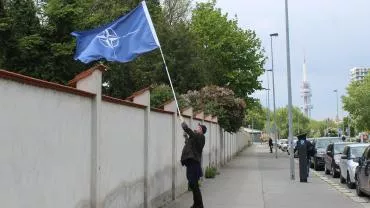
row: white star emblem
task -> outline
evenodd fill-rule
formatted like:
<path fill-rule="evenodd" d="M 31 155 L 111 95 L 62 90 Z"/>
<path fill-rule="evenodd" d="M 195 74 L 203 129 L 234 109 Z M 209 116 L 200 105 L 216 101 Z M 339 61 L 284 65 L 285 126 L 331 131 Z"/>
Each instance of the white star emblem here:
<path fill-rule="evenodd" d="M 122 36 L 118 36 L 114 30 L 110 28 L 107 28 L 96 36 L 99 40 L 102 45 L 108 48 L 110 48 L 114 50 L 119 44 L 119 40 L 122 38 L 126 38 L 126 37 L 134 34 L 138 32 L 138 30 L 128 33 L 127 34 Z M 114 52 L 114 57 L 116 57 L 115 50 Z"/>

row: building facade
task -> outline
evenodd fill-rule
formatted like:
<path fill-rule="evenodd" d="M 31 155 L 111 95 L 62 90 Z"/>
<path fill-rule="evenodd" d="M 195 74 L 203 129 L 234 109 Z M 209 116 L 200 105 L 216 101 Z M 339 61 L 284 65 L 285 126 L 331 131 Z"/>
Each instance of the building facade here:
<path fill-rule="evenodd" d="M 360 67 L 353 67 L 355 68 L 350 69 L 350 75 L 351 81 L 358 81 L 363 80 L 365 76 L 369 73 L 370 69 L 370 68 Z"/>

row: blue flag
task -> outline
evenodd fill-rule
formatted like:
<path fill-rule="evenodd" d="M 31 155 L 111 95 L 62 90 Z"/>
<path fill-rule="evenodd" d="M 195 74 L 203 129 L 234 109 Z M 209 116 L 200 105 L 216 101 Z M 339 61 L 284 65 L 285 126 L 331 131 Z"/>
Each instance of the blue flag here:
<path fill-rule="evenodd" d="M 129 62 L 136 58 L 139 55 L 153 50 L 161 46 L 158 39 L 151 19 L 145 1 L 142 1 L 139 6 L 126 15 L 121 17 L 113 22 L 95 29 L 79 32 L 74 32 L 71 34 L 77 38 L 77 44 L 76 53 L 74 58 L 83 62 L 86 63 L 104 58 L 108 61 Z"/>

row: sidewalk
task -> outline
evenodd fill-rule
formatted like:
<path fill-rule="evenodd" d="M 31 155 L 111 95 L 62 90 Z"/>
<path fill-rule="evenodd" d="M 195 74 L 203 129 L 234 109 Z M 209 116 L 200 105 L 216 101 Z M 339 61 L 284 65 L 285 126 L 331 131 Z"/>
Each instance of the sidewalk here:
<path fill-rule="evenodd" d="M 350 208 L 362 208 L 362 205 L 351 200 L 327 184 L 314 174 L 310 174 L 309 183 L 299 183 L 299 176 L 296 170 L 296 181 L 291 181 L 289 177 L 289 159 L 286 153 L 279 151 L 279 158 L 275 159 L 273 154 L 268 153 L 268 148 L 259 144 L 255 144 L 243 152 L 225 167 L 221 169 L 221 174 L 212 180 L 207 180 L 203 183 L 202 190 L 205 208 L 294 208 L 298 207 L 303 208 Z M 191 193 L 187 193 L 164 208 L 189 208 L 192 204 L 192 197 Z"/>

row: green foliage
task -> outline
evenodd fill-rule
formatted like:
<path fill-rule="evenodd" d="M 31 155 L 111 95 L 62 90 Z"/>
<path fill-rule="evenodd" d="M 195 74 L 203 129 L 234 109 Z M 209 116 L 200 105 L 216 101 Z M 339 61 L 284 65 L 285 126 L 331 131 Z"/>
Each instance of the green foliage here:
<path fill-rule="evenodd" d="M 222 14 L 221 9 L 215 8 L 216 1 L 212 1 L 207 3 L 198 3 L 192 15 L 191 28 L 199 38 L 199 42 L 203 49 L 202 58 L 205 63 L 204 67 L 207 68 L 208 75 L 211 83 L 212 84 L 232 89 L 238 97 L 246 98 L 257 89 L 261 89 L 260 83 L 256 80 L 263 72 L 263 66 L 265 59 L 260 41 L 256 36 L 255 32 L 248 30 L 244 30 L 238 27 L 238 19 L 233 19 L 229 20 L 227 14 Z"/>
<path fill-rule="evenodd" d="M 187 104 L 187 106 L 192 106 L 195 111 L 203 111 L 207 114 L 210 114 L 218 117 L 218 121 L 220 125 L 225 131 L 232 132 L 237 132 L 242 125 L 245 115 L 245 111 L 246 105 L 243 99 L 237 98 L 232 90 L 216 86 L 208 86 L 203 88 L 199 91 L 190 91 L 185 95 L 183 97 Z"/>
<path fill-rule="evenodd" d="M 206 86 L 213 84 L 228 88 L 235 92 L 224 95 L 217 94 L 220 98 L 205 102 L 203 106 L 208 112 L 218 116 L 223 126 L 229 131 L 235 131 L 243 124 L 245 103 L 253 103 L 250 94 L 261 87 L 256 78 L 262 74 L 262 69 L 265 59 L 260 41 L 252 30 L 244 30 L 239 27 L 237 19 L 230 19 L 219 9 L 215 8 L 215 2 L 198 4 L 194 11 L 190 10 L 190 0 L 165 0 L 163 8 L 158 0 L 150 0 L 147 4 L 165 55 L 170 73 L 176 92 L 180 94 L 186 93 L 190 90 L 199 90 Z M 94 28 L 112 21 L 134 8 L 142 0 L 108 0 L 104 1 L 82 0 L 42 0 L 35 2 L 31 0 L 0 0 L 0 67 L 37 78 L 65 84 L 80 72 L 92 66 L 97 63 L 85 65 L 73 59 L 75 47 L 75 39 L 69 34 L 73 31 L 79 31 Z M 107 84 L 103 88 L 104 94 L 119 98 L 126 98 L 134 92 L 145 87 L 153 85 L 169 84 L 163 65 L 160 53 L 156 50 L 141 57 L 132 62 L 124 64 L 112 63 L 105 63 L 109 70 L 103 74 L 103 81 Z M 156 104 L 165 99 L 165 95 L 152 103 Z"/>
<path fill-rule="evenodd" d="M 217 169 L 216 167 L 212 167 L 208 166 L 205 171 L 205 178 L 215 178 L 217 174 Z"/>
<path fill-rule="evenodd" d="M 254 101 L 252 105 L 248 105 L 247 110 L 246 108 L 245 125 L 248 126 L 252 127 L 255 129 L 259 129 L 261 130 L 265 128 L 266 117 L 267 109 L 264 109 L 261 104 L 259 100 L 258 101 Z"/>
<path fill-rule="evenodd" d="M 157 107 L 168 101 L 173 99 L 173 96 L 171 88 L 169 86 L 162 84 L 163 85 L 154 86 L 152 90 L 151 91 L 150 98 L 151 106 L 156 107 Z"/>
<path fill-rule="evenodd" d="M 355 124 L 357 132 L 362 131 L 370 130 L 370 95 L 369 97 L 370 91 L 370 73 L 365 78 L 365 79 L 361 81 L 353 82 L 348 86 L 347 91 L 348 96 L 343 96 L 342 98 L 343 104 L 343 108 L 350 113 L 351 117 L 351 121 Z"/>
<path fill-rule="evenodd" d="M 352 120 L 348 117 L 344 117 L 343 119 L 343 123 L 345 124 L 343 124 L 346 130 L 349 126 L 350 128 L 350 133 L 351 133 L 350 137 L 354 137 L 355 135 L 355 126 Z"/>
<path fill-rule="evenodd" d="M 310 120 L 302 113 L 298 107 L 293 107 L 292 111 L 293 117 L 293 135 L 297 135 L 300 133 L 311 133 L 309 126 Z M 288 128 L 288 109 L 286 108 L 281 108 L 276 110 L 276 116 L 277 120 L 276 125 L 279 132 L 280 137 L 283 138 L 288 138 L 289 129 Z M 275 122 L 271 121 L 270 125 L 273 126 Z M 273 114 L 271 112 L 270 118 L 272 119 L 273 118 Z"/>

